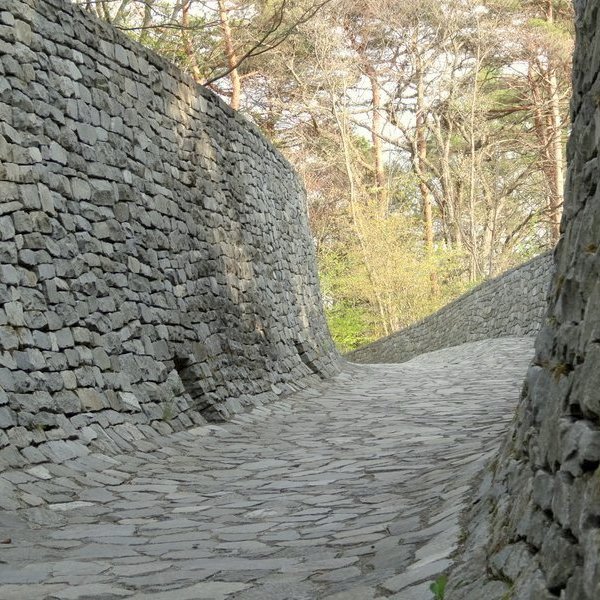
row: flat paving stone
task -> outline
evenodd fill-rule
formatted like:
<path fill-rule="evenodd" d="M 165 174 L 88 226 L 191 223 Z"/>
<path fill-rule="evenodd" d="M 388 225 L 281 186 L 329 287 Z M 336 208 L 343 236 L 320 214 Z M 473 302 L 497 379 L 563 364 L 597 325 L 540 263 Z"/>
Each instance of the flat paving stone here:
<path fill-rule="evenodd" d="M 372 600 L 385 597 L 412 600 L 430 600 L 429 584 L 449 567 L 460 536 L 459 516 L 466 503 L 472 479 L 496 451 L 513 414 L 526 368 L 534 350 L 532 338 L 503 338 L 464 345 L 423 355 L 400 365 L 348 365 L 339 376 L 222 424 L 203 426 L 168 436 L 129 441 L 138 448 L 111 456 L 80 452 L 61 455 L 61 465 L 46 463 L 0 475 L 0 538 L 12 541 L 0 546 L 0 598 L 5 599 L 67 600 L 80 598 L 154 600 Z M 35 505 L 22 509 L 24 499 Z"/>

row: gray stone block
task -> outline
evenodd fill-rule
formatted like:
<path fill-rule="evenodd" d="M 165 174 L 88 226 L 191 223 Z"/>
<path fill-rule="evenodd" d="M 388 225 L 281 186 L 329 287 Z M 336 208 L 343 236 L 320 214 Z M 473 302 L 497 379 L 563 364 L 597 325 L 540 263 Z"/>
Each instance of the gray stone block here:
<path fill-rule="evenodd" d="M 11 216 L 0 216 L 0 240 L 4 241 L 13 239 L 15 235 L 15 230 Z"/>
<path fill-rule="evenodd" d="M 45 358 L 40 350 L 28 348 L 22 351 L 18 351 L 14 353 L 14 357 L 17 367 L 22 370 L 27 371 L 39 370 L 46 366 Z"/>
<path fill-rule="evenodd" d="M 0 406 L 0 428 L 5 429 L 12 427 L 17 425 L 17 420 L 16 413 L 12 410 L 6 406 Z"/>
<path fill-rule="evenodd" d="M 10 326 L 0 326 L 0 348 L 4 350 L 15 350 L 18 346 L 18 338 L 14 329 Z"/>
<path fill-rule="evenodd" d="M 88 388 L 83 388 L 76 391 L 78 397 L 81 403 L 82 409 L 85 411 L 97 411 L 108 407 L 108 402 L 104 396 L 94 389 Z"/>
<path fill-rule="evenodd" d="M 18 270 L 13 265 L 9 264 L 0 265 L 0 282 L 9 285 L 18 285 L 20 282 L 20 275 Z"/>

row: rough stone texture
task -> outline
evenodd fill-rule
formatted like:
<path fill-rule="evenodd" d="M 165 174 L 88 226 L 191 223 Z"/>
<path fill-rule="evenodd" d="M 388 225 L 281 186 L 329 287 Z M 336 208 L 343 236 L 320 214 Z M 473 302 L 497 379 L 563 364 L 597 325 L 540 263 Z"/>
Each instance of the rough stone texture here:
<path fill-rule="evenodd" d="M 348 354 L 347 358 L 352 362 L 363 363 L 396 363 L 408 360 L 423 353 L 482 339 L 510 336 L 534 336 L 540 329 L 548 300 L 548 293 L 553 267 L 551 254 L 544 254 L 524 264 L 478 286 L 434 314 L 411 326 Z"/>
<path fill-rule="evenodd" d="M 600 242 L 600 204 L 598 200 L 600 125 L 600 50 L 600 22 L 597 2 L 576 1 L 575 5 L 577 37 L 574 65 L 574 94 L 571 106 L 573 125 L 568 147 L 569 168 L 561 239 L 555 255 L 556 272 L 553 278 L 548 316 L 536 342 L 536 357 L 528 373 L 524 390 L 511 431 L 495 464 L 493 479 L 483 484 L 478 494 L 478 501 L 467 520 L 469 533 L 461 567 L 451 575 L 447 597 L 451 600 L 542 599 L 595 600 L 600 597 Z M 481 590 L 496 580 L 496 592 L 482 595 Z"/>
<path fill-rule="evenodd" d="M 62 462 L 87 453 L 90 444 L 98 450 L 115 443 L 123 449 L 149 425 L 162 435 L 226 416 L 259 405 L 336 372 L 337 359 L 322 314 L 311 238 L 308 232 L 304 193 L 291 167 L 251 124 L 166 62 L 64 0 L 0 0 L 0 422 L 0 469 L 48 460 Z"/>

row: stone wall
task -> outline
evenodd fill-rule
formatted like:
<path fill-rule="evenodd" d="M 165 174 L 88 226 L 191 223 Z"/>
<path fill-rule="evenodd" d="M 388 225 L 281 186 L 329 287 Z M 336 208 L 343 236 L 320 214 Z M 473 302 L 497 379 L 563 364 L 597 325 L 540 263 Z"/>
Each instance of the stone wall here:
<path fill-rule="evenodd" d="M 420 322 L 348 354 L 347 359 L 359 363 L 392 363 L 403 362 L 420 354 L 464 343 L 505 336 L 533 336 L 539 331 L 547 304 L 547 295 L 553 267 L 551 254 L 544 254 L 494 279 L 485 282 Z"/>
<path fill-rule="evenodd" d="M 45 460 L 59 461 L 87 451 L 87 445 L 127 447 L 128 442 L 146 434 L 167 433 L 207 420 L 221 419 L 250 405 L 257 405 L 335 372 L 337 359 L 322 314 L 311 238 L 308 232 L 304 192 L 290 166 L 256 129 L 207 90 L 152 53 L 63 0 L 1 0 L 0 17 L 0 468 Z"/>
<path fill-rule="evenodd" d="M 600 176 L 598 153 L 600 142 L 600 22 L 597 2 L 578 0 L 575 4 L 577 37 L 574 61 L 574 93 L 571 108 L 573 126 L 568 146 L 569 164 L 561 239 L 555 255 L 556 272 L 553 278 L 548 315 L 537 339 L 535 360 L 528 372 L 522 398 L 512 428 L 494 468 L 493 479 L 488 475 L 482 483 L 477 502 L 467 520 L 470 534 L 463 556 L 463 564 L 450 578 L 449 599 L 597 600 L 600 596 L 600 203 L 598 183 Z"/>

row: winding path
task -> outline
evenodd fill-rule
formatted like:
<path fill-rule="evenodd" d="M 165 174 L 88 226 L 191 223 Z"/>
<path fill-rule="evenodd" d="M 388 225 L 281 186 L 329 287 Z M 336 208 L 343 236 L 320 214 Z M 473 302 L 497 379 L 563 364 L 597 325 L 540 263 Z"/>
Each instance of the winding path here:
<path fill-rule="evenodd" d="M 463 345 L 421 356 L 405 364 L 350 366 L 337 378 L 219 426 L 206 426 L 165 438 L 160 447 L 145 440 L 137 441 L 139 450 L 116 456 L 91 455 L 63 463 L 0 474 L 0 490 L 7 487 L 33 507 L 25 511 L 0 510 L 0 542 L 0 568 L 1 599 L 111 599 L 188 600 L 211 599 L 260 600 L 367 600 L 383 597 L 405 600 L 431 600 L 428 583 L 451 564 L 450 556 L 459 541 L 459 516 L 472 480 L 498 446 L 514 408 L 532 348 L 530 338 L 506 338 Z"/>

